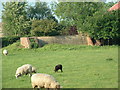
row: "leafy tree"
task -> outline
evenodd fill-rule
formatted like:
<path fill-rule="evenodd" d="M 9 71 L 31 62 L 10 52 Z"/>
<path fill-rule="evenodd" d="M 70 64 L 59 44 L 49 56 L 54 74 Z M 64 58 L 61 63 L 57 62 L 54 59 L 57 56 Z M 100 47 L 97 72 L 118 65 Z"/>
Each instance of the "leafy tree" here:
<path fill-rule="evenodd" d="M 12 35 L 18 36 L 22 36 L 29 33 L 28 29 L 27 29 L 29 26 L 29 22 L 27 20 L 26 13 L 26 9 L 27 3 L 25 2 L 5 2 L 7 3 L 3 3 L 3 6 L 4 10 L 2 12 L 2 17 L 3 27 L 3 31 L 4 35 L 9 36 L 14 36 Z"/>
<path fill-rule="evenodd" d="M 42 19 L 44 20 L 34 20 L 32 23 L 32 25 L 31 34 L 37 36 L 47 36 L 58 35 L 59 34 L 59 30 L 57 30 L 58 26 L 58 25 L 54 20 Z"/>
<path fill-rule="evenodd" d="M 29 13 L 27 15 L 29 19 L 34 20 L 48 19 L 52 19 L 56 21 L 58 21 L 56 19 L 52 14 L 51 10 L 48 6 L 46 2 L 36 2 L 34 6 L 29 6 L 27 12 Z"/>
<path fill-rule="evenodd" d="M 60 20 L 60 22 L 68 26 L 68 25 L 71 26 L 77 26 L 78 30 L 81 31 L 83 30 L 81 26 L 83 26 L 83 24 L 86 20 L 88 17 L 93 16 L 93 15 L 97 10 L 98 12 L 101 8 L 105 9 L 104 7 L 104 3 L 100 2 L 63 2 L 65 3 L 61 2 L 59 3 L 54 5 L 54 6 L 52 7 L 57 8 L 53 10 L 55 14 Z"/>
<path fill-rule="evenodd" d="M 90 36 L 95 39 L 101 39 L 108 40 L 120 37 L 120 31 L 118 27 L 119 19 L 118 14 L 119 16 L 119 11 L 114 11 L 110 12 L 106 11 L 115 3 L 111 3 L 95 2 L 78 2 L 80 3 L 72 2 L 65 2 L 67 3 L 60 2 L 62 3 L 55 4 L 56 9 L 54 9 L 54 12 L 58 17 L 59 18 L 61 23 L 67 26 L 77 26 L 78 31 L 86 34 Z"/>
<path fill-rule="evenodd" d="M 109 2 L 105 4 L 106 6 L 107 8 L 108 6 L 108 9 L 114 5 L 116 3 L 112 2 Z"/>
<path fill-rule="evenodd" d="M 94 17 L 88 18 L 88 19 L 86 23 L 83 23 L 87 26 L 83 29 L 87 31 L 85 32 L 88 32 L 90 36 L 96 39 L 101 39 L 108 40 L 116 38 L 120 38 L 120 30 L 118 25 L 119 23 L 120 18 L 118 16 L 120 15 L 119 12 L 120 11 L 105 12 L 104 11 L 101 16 L 101 13 L 100 11 L 96 13 L 92 16 Z"/>

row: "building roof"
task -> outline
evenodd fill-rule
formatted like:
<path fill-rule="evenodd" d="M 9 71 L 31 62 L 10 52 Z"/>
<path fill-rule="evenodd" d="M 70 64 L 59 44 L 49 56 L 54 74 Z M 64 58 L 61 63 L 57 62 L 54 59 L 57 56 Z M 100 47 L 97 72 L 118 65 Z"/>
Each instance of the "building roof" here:
<path fill-rule="evenodd" d="M 120 9 L 120 1 L 114 5 L 110 8 L 107 10 L 110 11 L 116 10 Z"/>

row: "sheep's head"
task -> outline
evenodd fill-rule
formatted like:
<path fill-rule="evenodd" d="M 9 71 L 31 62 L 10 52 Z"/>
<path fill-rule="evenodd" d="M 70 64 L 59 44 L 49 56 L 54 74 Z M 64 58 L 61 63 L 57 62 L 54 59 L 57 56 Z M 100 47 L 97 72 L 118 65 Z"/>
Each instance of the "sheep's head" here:
<path fill-rule="evenodd" d="M 60 85 L 56 85 L 55 90 L 60 90 L 61 86 Z"/>
<path fill-rule="evenodd" d="M 60 84 L 57 82 L 53 82 L 55 83 L 51 83 L 51 87 L 54 88 L 60 88 Z"/>
<path fill-rule="evenodd" d="M 22 75 L 19 73 L 15 75 L 16 79 Z"/>

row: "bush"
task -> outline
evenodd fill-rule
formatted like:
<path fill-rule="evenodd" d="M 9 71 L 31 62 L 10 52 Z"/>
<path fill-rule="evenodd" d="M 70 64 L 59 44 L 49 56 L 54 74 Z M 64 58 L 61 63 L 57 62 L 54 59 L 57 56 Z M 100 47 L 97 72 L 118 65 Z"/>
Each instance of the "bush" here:
<path fill-rule="evenodd" d="M 31 31 L 31 35 L 38 36 L 54 36 L 59 35 L 59 30 L 57 29 L 58 27 L 58 23 L 57 23 L 53 20 L 44 19 L 42 20 L 35 20 L 32 22 L 32 26 L 30 27 L 32 27 Z"/>
<path fill-rule="evenodd" d="M 0 38 L 2 39 L 2 47 L 5 47 L 9 45 L 14 43 L 15 42 L 21 38 L 17 36 L 10 36 L 12 37 L 8 36 L 10 37 L 4 37 Z"/>
<path fill-rule="evenodd" d="M 38 48 L 39 46 L 37 42 L 36 42 L 34 38 L 30 38 L 29 41 L 30 39 L 30 48 Z"/>
<path fill-rule="evenodd" d="M 30 47 L 31 48 L 38 48 L 39 47 L 37 43 L 33 42 L 31 42 Z"/>

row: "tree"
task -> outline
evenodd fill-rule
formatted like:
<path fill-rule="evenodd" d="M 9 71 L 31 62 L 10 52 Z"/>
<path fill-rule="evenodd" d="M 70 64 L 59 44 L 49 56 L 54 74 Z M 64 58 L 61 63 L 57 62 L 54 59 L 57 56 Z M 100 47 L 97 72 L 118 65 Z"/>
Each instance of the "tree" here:
<path fill-rule="evenodd" d="M 97 12 L 92 16 L 94 17 L 88 18 L 87 22 L 83 23 L 87 26 L 83 29 L 87 31 L 85 32 L 88 32 L 90 36 L 91 37 L 95 39 L 102 40 L 100 39 L 108 40 L 108 44 L 109 44 L 109 40 L 117 38 L 120 38 L 120 30 L 118 25 L 119 23 L 120 18 L 118 16 L 120 15 L 119 12 L 120 11 L 105 12 L 102 13 L 102 16 L 101 14 L 100 10 L 99 12 Z"/>
<path fill-rule="evenodd" d="M 4 10 L 2 12 L 2 17 L 3 27 L 3 31 L 4 35 L 9 36 L 14 36 L 12 35 L 17 36 L 22 36 L 29 33 L 29 30 L 27 29 L 29 26 L 29 21 L 27 21 L 26 13 L 26 9 L 27 3 L 25 2 L 5 2 L 7 3 L 3 3 L 3 6 Z"/>
<path fill-rule="evenodd" d="M 72 2 L 66 2 L 66 3 L 61 2 L 59 3 L 54 5 L 56 9 L 53 10 L 56 15 L 57 15 L 60 20 L 60 22 L 67 26 L 76 26 L 78 31 L 86 34 L 95 39 L 101 39 L 108 40 L 108 41 L 115 38 L 119 38 L 120 36 L 120 31 L 118 27 L 119 19 L 118 14 L 119 16 L 119 11 L 114 11 L 110 12 L 106 11 L 115 3 L 111 3 L 95 2 L 78 2 L 80 3 Z"/>
<path fill-rule="evenodd" d="M 54 5 L 54 6 L 52 7 L 57 8 L 53 10 L 55 14 L 60 20 L 61 23 L 71 26 L 77 26 L 77 28 L 80 32 L 81 31 L 83 30 L 81 26 L 83 26 L 83 24 L 86 20 L 88 17 L 93 16 L 93 15 L 95 12 L 100 10 L 101 9 L 105 9 L 104 7 L 104 3 L 100 2 L 63 2 L 65 3 L 61 2 L 59 3 Z"/>
<path fill-rule="evenodd" d="M 110 8 L 111 7 L 116 3 L 113 2 L 109 2 L 105 4 L 106 6 L 106 7 Z"/>
<path fill-rule="evenodd" d="M 59 30 L 57 30 L 58 26 L 58 24 L 53 20 L 44 19 L 42 20 L 34 20 L 32 23 L 32 25 L 31 34 L 35 36 L 49 36 L 58 35 L 59 34 Z"/>
<path fill-rule="evenodd" d="M 36 2 L 34 6 L 29 6 L 27 12 L 29 13 L 27 15 L 29 19 L 34 20 L 48 19 L 52 19 L 57 22 L 57 21 L 53 15 L 52 14 L 51 10 L 48 6 L 46 2 Z"/>

